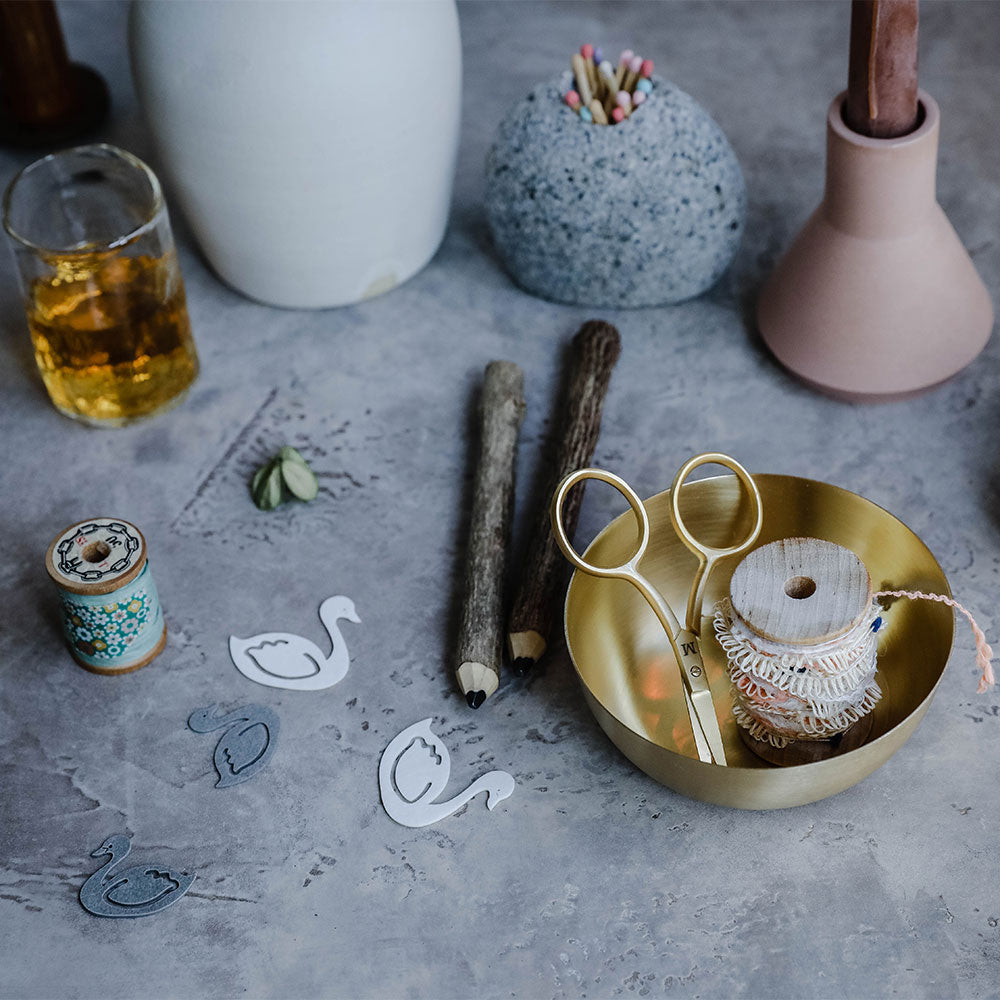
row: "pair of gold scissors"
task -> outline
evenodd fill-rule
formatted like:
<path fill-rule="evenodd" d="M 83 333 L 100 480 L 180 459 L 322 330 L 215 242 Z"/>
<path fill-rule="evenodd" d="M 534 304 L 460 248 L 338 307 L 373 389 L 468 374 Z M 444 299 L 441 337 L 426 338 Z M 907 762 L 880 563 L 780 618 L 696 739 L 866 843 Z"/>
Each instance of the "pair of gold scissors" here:
<path fill-rule="evenodd" d="M 624 479 L 602 469 L 587 468 L 576 471 L 563 478 L 552 500 L 551 519 L 559 547 L 575 568 L 591 576 L 625 580 L 637 588 L 655 613 L 667 635 L 682 676 L 686 703 L 700 760 L 725 765 L 726 761 L 721 735 L 699 645 L 703 600 L 711 570 L 720 559 L 742 553 L 754 543 L 762 527 L 762 511 L 759 490 L 749 473 L 734 459 L 721 453 L 705 453 L 692 458 L 678 470 L 671 487 L 671 523 L 680 540 L 699 560 L 689 595 L 684 629 L 660 592 L 639 572 L 638 565 L 646 551 L 650 536 L 649 518 L 642 501 Z M 639 531 L 638 547 L 629 559 L 616 567 L 603 567 L 587 562 L 574 549 L 566 533 L 562 515 L 565 499 L 572 486 L 589 479 L 605 482 L 623 494 L 637 519 Z M 705 464 L 718 464 L 733 472 L 744 489 L 751 506 L 752 526 L 747 536 L 737 544 L 721 548 L 704 544 L 694 537 L 684 524 L 679 505 L 680 486 L 695 469 Z"/>

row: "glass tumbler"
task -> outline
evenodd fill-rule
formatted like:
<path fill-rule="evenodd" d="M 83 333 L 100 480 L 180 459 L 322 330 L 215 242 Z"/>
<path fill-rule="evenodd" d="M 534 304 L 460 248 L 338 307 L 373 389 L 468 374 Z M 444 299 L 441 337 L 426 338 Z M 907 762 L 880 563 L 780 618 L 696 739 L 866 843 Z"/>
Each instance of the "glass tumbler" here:
<path fill-rule="evenodd" d="M 198 373 L 198 360 L 190 329 L 183 283 L 159 181 L 146 164 L 128 152 L 107 144 L 78 147 L 46 156 L 23 169 L 9 185 L 3 201 L 3 223 L 14 247 L 37 365 L 54 406 L 66 415 L 95 426 L 120 426 L 158 412 L 181 400 Z"/>

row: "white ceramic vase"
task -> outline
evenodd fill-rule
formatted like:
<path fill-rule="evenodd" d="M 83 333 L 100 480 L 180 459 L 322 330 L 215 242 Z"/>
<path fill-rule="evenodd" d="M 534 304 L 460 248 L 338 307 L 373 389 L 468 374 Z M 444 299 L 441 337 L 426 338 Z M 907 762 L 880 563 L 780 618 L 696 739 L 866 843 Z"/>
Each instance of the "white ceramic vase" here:
<path fill-rule="evenodd" d="M 384 292 L 415 274 L 432 258 L 443 237 L 449 211 L 460 122 L 461 49 L 455 0 L 294 0 L 230 3 L 195 0 L 138 0 L 131 8 L 130 39 L 134 81 L 169 185 L 208 260 L 225 281 L 250 298 L 278 306 L 320 308 L 347 304 Z"/>

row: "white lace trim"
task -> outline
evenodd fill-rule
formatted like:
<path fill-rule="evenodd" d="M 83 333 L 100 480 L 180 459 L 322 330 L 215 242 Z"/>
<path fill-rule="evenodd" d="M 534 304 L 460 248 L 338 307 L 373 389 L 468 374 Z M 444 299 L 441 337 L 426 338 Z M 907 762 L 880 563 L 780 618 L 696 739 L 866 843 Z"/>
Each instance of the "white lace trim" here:
<path fill-rule="evenodd" d="M 849 633 L 838 639 L 809 647 L 795 647 L 770 641 L 752 632 L 736 617 L 728 599 L 715 606 L 714 629 L 727 658 L 735 695 L 733 712 L 737 722 L 753 736 L 776 747 L 785 747 L 790 739 L 821 740 L 838 734 L 873 710 L 883 693 L 874 679 L 877 665 L 877 640 L 871 626 L 884 612 L 874 601 L 868 612 Z"/>
<path fill-rule="evenodd" d="M 829 700 L 851 695 L 864 681 L 871 670 L 876 654 L 877 640 L 872 628 L 874 621 L 883 613 L 876 603 L 849 633 L 837 640 L 810 647 L 796 647 L 770 642 L 752 632 L 736 617 L 728 600 L 724 600 L 715 607 L 714 628 L 720 644 L 726 653 L 733 681 L 740 672 L 768 682 L 777 688 L 803 698 L 818 698 Z"/>

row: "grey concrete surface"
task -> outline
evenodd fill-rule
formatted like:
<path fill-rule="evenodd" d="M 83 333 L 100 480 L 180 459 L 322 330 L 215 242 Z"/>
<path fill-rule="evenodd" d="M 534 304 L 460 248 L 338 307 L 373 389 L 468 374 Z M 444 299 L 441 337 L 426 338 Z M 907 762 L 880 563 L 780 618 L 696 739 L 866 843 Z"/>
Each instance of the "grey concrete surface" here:
<path fill-rule="evenodd" d="M 665 488 L 680 460 L 707 447 L 728 450 L 752 469 L 826 479 L 889 508 L 923 537 L 995 642 L 1000 551 L 1000 348 L 996 336 L 974 366 L 931 394 L 883 406 L 852 406 L 816 395 L 785 374 L 759 345 L 749 320 L 756 288 L 820 194 L 825 108 L 846 79 L 846 3 L 715 3 L 686 4 L 472 4 L 461 7 L 466 83 L 464 126 L 453 215 L 443 248 L 425 271 L 389 296 L 330 312 L 278 311 L 250 303 L 217 282 L 175 220 L 203 374 L 183 408 L 134 429 L 95 433 L 54 412 L 35 373 L 8 257 L 0 258 L 0 425 L 4 560 L 0 644 L 0 991 L 4 997 L 988 997 L 1000 995 L 998 860 L 1000 695 L 976 696 L 972 636 L 959 625 L 952 660 L 927 717 L 897 756 L 860 785 L 824 802 L 775 813 L 742 813 L 686 800 L 631 767 L 594 724 L 562 651 L 525 682 L 510 678 L 478 713 L 464 705 L 451 678 L 457 583 L 468 504 L 469 404 L 485 363 L 504 356 L 524 366 L 529 407 L 520 442 L 517 535 L 523 535 L 564 343 L 591 311 L 545 303 L 516 289 L 490 250 L 481 205 L 483 160 L 499 117 L 585 40 L 639 49 L 710 111 L 730 138 L 748 178 L 747 236 L 732 268 L 712 293 L 677 307 L 605 314 L 624 336 L 596 456 L 647 494 Z M 1000 3 L 923 4 L 921 82 L 942 106 L 939 196 L 994 295 L 1000 288 L 1000 63 Z M 113 512 L 143 527 L 170 629 L 169 647 L 154 664 L 126 678 L 101 678 L 77 669 L 63 648 L 43 552 L 57 529 L 90 512 Z M 512 771 L 519 787 L 491 814 L 478 799 L 457 815 L 421 831 L 394 826 L 377 802 L 377 758 L 395 732 L 428 715 L 451 750 L 453 785 L 495 766 Z M 351 671 L 337 687 L 311 695 L 251 686 L 227 660 L 227 634 L 282 628 L 319 638 L 318 601 L 337 591 L 353 596 L 364 624 L 350 627 Z M 76 902 L 79 887 L 98 862 L 89 853 L 112 832 L 132 832 L 134 857 L 190 866 L 199 876 L 185 899 L 158 916 L 129 922 L 92 918 Z M 268 770 L 239 788 L 218 791 L 206 742 L 185 728 L 190 711 L 211 702 L 267 704 L 281 714 L 282 740 Z M 127 80 L 123 6 L 72 2 L 61 7 L 72 54 L 108 74 L 115 110 L 102 136 L 146 156 L 151 150 Z M 245 481 L 256 463 L 285 442 L 301 448 L 323 484 L 316 502 L 262 514 L 250 504 Z M 579 535 L 588 538 L 617 511 L 608 493 L 590 491 Z M 28 156 L 1 154 L 4 183 Z"/>

